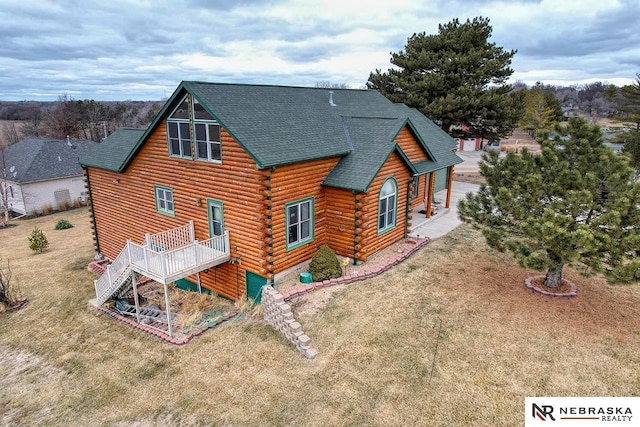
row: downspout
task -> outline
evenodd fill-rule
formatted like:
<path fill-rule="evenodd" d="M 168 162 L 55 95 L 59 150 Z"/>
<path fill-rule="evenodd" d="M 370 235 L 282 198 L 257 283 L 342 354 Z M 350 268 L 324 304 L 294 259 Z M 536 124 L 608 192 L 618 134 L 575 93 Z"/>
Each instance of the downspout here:
<path fill-rule="evenodd" d="M 88 199 L 87 199 L 91 216 L 93 232 L 95 240 L 95 248 L 98 255 L 101 254 L 99 241 L 97 227 L 96 219 L 93 204 L 92 197 L 92 193 L 90 181 L 88 168 L 85 166 L 81 166 L 84 172 L 86 187 L 88 194 Z"/>

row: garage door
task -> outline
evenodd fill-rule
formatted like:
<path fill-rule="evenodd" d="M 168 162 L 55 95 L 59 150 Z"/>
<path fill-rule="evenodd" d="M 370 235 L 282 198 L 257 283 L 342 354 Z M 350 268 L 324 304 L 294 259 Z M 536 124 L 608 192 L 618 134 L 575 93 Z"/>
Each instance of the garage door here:
<path fill-rule="evenodd" d="M 474 138 L 468 138 L 470 139 L 465 139 L 464 138 L 462 146 L 463 145 L 462 151 L 476 151 L 476 139 Z"/>

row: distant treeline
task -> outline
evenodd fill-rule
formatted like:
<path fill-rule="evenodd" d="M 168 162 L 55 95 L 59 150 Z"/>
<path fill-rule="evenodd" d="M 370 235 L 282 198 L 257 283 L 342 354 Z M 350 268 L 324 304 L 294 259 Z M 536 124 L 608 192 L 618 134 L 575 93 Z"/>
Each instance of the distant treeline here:
<path fill-rule="evenodd" d="M 56 139 L 73 138 L 90 139 L 98 142 L 120 127 L 135 127 L 144 128 L 150 124 L 163 105 L 164 101 L 129 101 L 108 102 L 89 100 L 77 100 L 62 94 L 56 101 L 50 102 L 26 101 L 13 102 L 9 101 L 0 101 L 0 120 L 21 122 L 18 127 L 13 123 L 4 123 L 0 133 L 2 137 L 1 145 L 11 144 L 28 137 L 47 137 Z M 601 82 L 563 87 L 538 83 L 533 86 L 528 86 L 520 81 L 512 85 L 514 92 L 522 91 L 535 92 L 547 97 L 547 107 L 555 110 L 553 115 L 560 114 L 562 110 L 578 111 L 583 115 L 595 119 L 618 115 L 618 103 L 620 88 L 614 85 Z M 551 95 L 556 102 L 549 102 Z M 523 97 L 523 103 L 527 102 Z"/>
<path fill-rule="evenodd" d="M 56 139 L 64 139 L 68 136 L 74 139 L 90 139 L 98 142 L 121 127 L 135 127 L 142 128 L 146 127 L 151 123 L 165 101 L 130 101 L 108 102 L 89 100 L 76 100 L 62 95 L 58 100 L 52 102 L 22 101 L 18 102 L 0 101 L 0 120 L 6 121 L 2 127 L 3 140 L 1 145 L 11 144 L 28 137 L 44 137 Z M 20 122 L 17 127 L 15 122 Z"/>

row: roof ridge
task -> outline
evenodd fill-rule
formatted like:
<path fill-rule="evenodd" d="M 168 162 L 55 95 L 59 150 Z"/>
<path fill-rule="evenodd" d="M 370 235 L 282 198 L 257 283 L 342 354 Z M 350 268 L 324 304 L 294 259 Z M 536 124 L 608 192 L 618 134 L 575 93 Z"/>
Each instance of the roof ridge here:
<path fill-rule="evenodd" d="M 306 86 L 287 85 L 269 84 L 248 83 L 226 82 L 212 82 L 193 80 L 186 80 L 181 82 L 184 84 L 198 84 L 210 86 L 239 86 L 243 87 L 280 88 L 303 89 L 319 90 L 342 91 L 374 92 L 373 90 L 357 88 L 329 88 Z"/>

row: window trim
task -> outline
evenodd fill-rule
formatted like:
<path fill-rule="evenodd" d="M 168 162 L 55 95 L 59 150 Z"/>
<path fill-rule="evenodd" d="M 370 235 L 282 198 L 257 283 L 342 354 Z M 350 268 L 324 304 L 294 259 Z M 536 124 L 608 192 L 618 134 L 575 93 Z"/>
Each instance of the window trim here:
<path fill-rule="evenodd" d="M 215 236 L 219 236 L 212 233 L 213 229 L 213 225 L 211 213 L 211 207 L 216 206 L 220 208 L 221 213 L 221 217 L 220 221 L 222 234 L 219 235 L 224 235 L 225 231 L 224 220 L 224 208 L 222 200 L 211 199 L 207 199 L 207 216 L 209 232 L 209 237 L 211 238 Z"/>
<path fill-rule="evenodd" d="M 396 179 L 393 177 L 388 177 L 383 183 L 380 189 L 378 197 L 378 207 L 376 219 L 377 234 L 380 235 L 388 232 L 396 228 L 397 224 L 398 206 L 398 187 Z M 380 228 L 380 209 L 382 200 L 381 195 L 382 190 L 389 180 L 393 182 L 394 188 L 394 193 L 384 196 L 387 200 L 388 205 L 388 200 L 393 194 L 394 198 L 393 219 L 392 224 L 386 223 L 384 227 Z M 388 212 L 388 207 L 385 213 L 385 219 Z"/>
<path fill-rule="evenodd" d="M 190 160 L 193 160 L 193 153 L 194 155 L 193 144 L 194 142 L 191 136 L 191 125 L 189 120 L 181 119 L 174 119 L 168 118 L 166 121 L 166 127 L 168 148 L 168 152 L 170 157 Z M 189 128 L 189 144 L 191 148 L 191 155 L 184 155 L 183 150 L 183 143 L 184 139 L 182 137 L 180 127 L 182 123 L 188 124 Z M 171 124 L 175 124 L 177 126 L 178 134 L 178 141 L 180 150 L 180 154 L 174 154 L 172 151 L 170 131 L 169 128 Z"/>
<path fill-rule="evenodd" d="M 306 197 L 308 198 L 301 199 L 291 202 L 285 204 L 285 238 L 286 250 L 287 252 L 312 242 L 315 240 L 315 202 L 314 197 Z M 309 236 L 304 239 L 293 242 L 289 242 L 289 229 L 290 225 L 289 218 L 289 208 L 293 206 L 298 206 L 298 215 L 300 211 L 299 206 L 308 202 L 310 203 L 309 222 L 310 223 Z M 300 235 L 300 221 L 298 221 L 298 232 Z"/>
<path fill-rule="evenodd" d="M 217 121 L 213 120 L 194 119 L 193 123 L 194 143 L 195 149 L 194 156 L 196 161 L 219 164 L 222 164 L 222 127 Z M 196 126 L 199 124 L 204 125 L 205 127 L 206 140 L 205 141 L 207 149 L 207 158 L 199 157 L 198 143 L 199 141 L 197 137 Z M 214 125 L 218 127 L 220 136 L 220 141 L 212 141 L 209 136 L 210 125 Z M 220 155 L 220 159 L 216 159 L 212 158 L 211 144 L 217 144 L 219 147 Z"/>
<path fill-rule="evenodd" d="M 158 185 L 154 185 L 154 191 L 156 212 L 160 214 L 172 217 L 175 217 L 175 199 L 173 189 L 171 188 Z M 173 210 L 163 209 L 160 207 L 160 203 L 159 190 L 162 191 L 171 193 L 171 202 L 173 205 Z M 166 205 L 166 199 L 165 202 Z"/>

